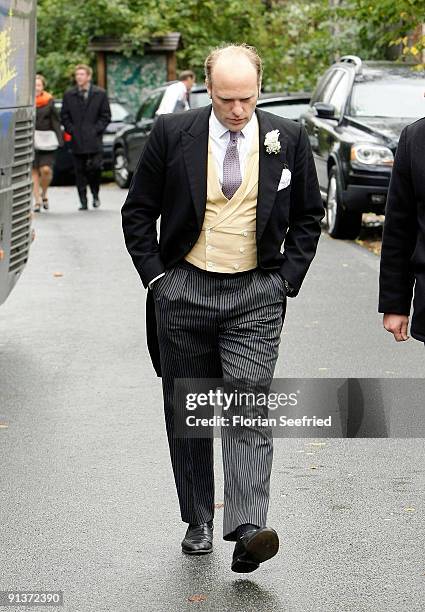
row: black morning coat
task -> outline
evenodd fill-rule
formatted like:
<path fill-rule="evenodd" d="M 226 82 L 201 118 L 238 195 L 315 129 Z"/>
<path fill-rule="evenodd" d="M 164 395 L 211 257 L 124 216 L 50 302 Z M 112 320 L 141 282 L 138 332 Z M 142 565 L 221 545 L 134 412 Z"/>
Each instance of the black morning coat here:
<path fill-rule="evenodd" d="M 205 212 L 207 192 L 207 164 L 210 106 L 181 113 L 159 115 L 139 160 L 125 201 L 122 207 L 122 224 L 126 246 L 144 286 L 157 275 L 176 264 L 192 249 L 200 234 Z M 256 220 L 257 263 L 261 269 L 280 271 L 297 294 L 315 253 L 321 230 L 320 222 L 324 214 L 313 157 L 306 131 L 299 123 L 256 109 L 259 126 L 259 179 Z M 147 341 L 150 354 L 157 376 L 161 375 L 155 313 L 152 291 L 148 290 L 146 309 Z M 279 153 L 267 153 L 264 143 L 266 133 L 278 129 L 281 148 Z M 277 191 L 283 168 L 288 168 L 292 174 L 290 186 Z M 157 239 L 156 220 L 161 215 L 159 245 Z M 281 248 L 283 240 L 285 245 L 282 253 Z"/>
<path fill-rule="evenodd" d="M 66 91 L 63 97 L 61 112 L 61 121 L 66 131 L 72 136 L 71 145 L 73 153 L 80 154 L 102 152 L 102 135 L 111 120 L 111 113 L 108 99 L 105 90 L 95 85 L 91 84 L 87 100 L 85 104 L 81 97 L 76 86 Z"/>
<path fill-rule="evenodd" d="M 414 291 L 413 310 L 410 334 L 416 339 L 425 342 L 425 117 L 404 128 L 401 134 L 395 158 L 387 200 L 382 245 L 380 271 L 379 312 L 409 315 Z"/>

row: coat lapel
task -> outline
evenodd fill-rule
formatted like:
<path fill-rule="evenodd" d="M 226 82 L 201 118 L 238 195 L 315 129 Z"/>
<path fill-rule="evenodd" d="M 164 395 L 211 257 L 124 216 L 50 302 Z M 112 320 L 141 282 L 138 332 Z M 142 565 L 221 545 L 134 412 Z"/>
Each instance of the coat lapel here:
<path fill-rule="evenodd" d="M 199 229 L 201 229 L 205 213 L 207 192 L 207 170 L 208 148 L 209 126 L 209 118 L 211 110 L 211 104 L 200 111 L 192 125 L 188 131 L 181 130 L 181 140 L 183 151 L 183 156 L 186 166 L 189 183 Z"/>
<path fill-rule="evenodd" d="M 86 112 L 90 103 L 92 99 L 96 94 L 97 93 L 94 89 L 92 84 L 89 90 L 87 101 L 84 103 L 79 94 L 78 86 L 75 86 L 73 92 L 72 90 L 72 94 L 76 96 L 77 101 L 81 104 L 81 106 L 84 112 Z"/>
<path fill-rule="evenodd" d="M 256 109 L 259 126 L 259 179 L 257 205 L 256 230 L 257 242 L 261 237 L 265 228 L 273 206 L 277 194 L 277 190 L 282 171 L 284 167 L 286 155 L 286 139 L 285 134 L 280 133 L 279 138 L 281 145 L 281 149 L 279 153 L 267 153 L 264 143 L 265 135 L 270 131 L 278 128 L 273 125 L 273 116 L 269 113 Z"/>
<path fill-rule="evenodd" d="M 90 103 L 97 92 L 93 89 L 93 85 L 91 85 L 89 91 L 86 103 L 85 104 L 85 110 L 86 112 L 88 108 L 90 104 Z"/>

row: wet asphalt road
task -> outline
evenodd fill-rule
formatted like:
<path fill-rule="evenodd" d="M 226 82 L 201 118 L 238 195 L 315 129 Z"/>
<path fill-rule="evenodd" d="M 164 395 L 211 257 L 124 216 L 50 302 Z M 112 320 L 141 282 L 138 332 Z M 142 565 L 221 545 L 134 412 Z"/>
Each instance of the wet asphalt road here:
<path fill-rule="evenodd" d="M 123 246 L 119 210 L 126 194 L 112 185 L 103 185 L 101 209 L 78 212 L 73 188 L 52 188 L 51 211 L 35 218 L 36 238 L 29 263 L 14 292 L 0 310 L 0 376 L 1 512 L 0 589 L 63 589 L 66 612 L 135 612 L 170 610 L 324 612 L 419 612 L 425 608 L 424 501 L 425 446 L 422 439 L 275 439 L 269 522 L 280 534 L 281 547 L 277 556 L 246 577 L 229 571 L 233 544 L 222 541 L 222 507 L 216 510 L 215 552 L 205 557 L 187 558 L 179 548 L 186 527 L 181 523 L 168 454 L 161 402 L 161 383 L 152 369 L 145 346 L 144 315 L 145 292 Z M 289 302 L 276 377 L 422 377 L 424 373 L 424 346 L 412 340 L 398 346 L 383 330 L 376 309 L 378 258 L 354 244 L 332 241 L 324 235 L 300 296 Z M 216 503 L 223 501 L 220 443 L 216 440 Z M 201 595 L 201 601 L 188 601 L 192 595 Z"/>

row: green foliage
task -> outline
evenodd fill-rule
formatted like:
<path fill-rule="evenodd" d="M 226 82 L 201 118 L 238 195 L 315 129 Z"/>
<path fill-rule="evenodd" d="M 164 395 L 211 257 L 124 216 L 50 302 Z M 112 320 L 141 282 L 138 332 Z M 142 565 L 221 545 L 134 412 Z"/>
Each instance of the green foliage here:
<path fill-rule="evenodd" d="M 256 46 L 264 61 L 264 87 L 269 90 L 307 90 L 312 88 L 321 72 L 339 55 L 349 53 L 371 58 L 384 58 L 390 45 L 401 44 L 408 50 L 413 45 L 406 36 L 423 20 L 425 0 L 314 0 L 193 0 L 50 0 L 38 0 L 38 59 L 37 70 L 43 72 L 49 81 L 49 88 L 58 95 L 70 84 L 73 66 L 80 61 L 94 64 L 94 56 L 86 50 L 91 37 L 103 35 L 115 37 L 122 41 L 124 54 L 143 53 L 144 45 L 151 37 L 174 31 L 182 32 L 184 48 L 178 51 L 178 69 L 193 68 L 200 83 L 203 79 L 203 60 L 212 47 L 229 42 L 245 42 Z M 423 41 L 418 40 L 413 47 L 414 52 L 420 50 Z"/>
<path fill-rule="evenodd" d="M 47 77 L 49 90 L 59 96 L 72 82 L 72 72 L 76 63 L 89 63 L 93 65 L 94 55 L 86 51 L 90 39 L 95 36 L 106 35 L 121 37 L 127 32 L 132 21 L 132 14 L 126 3 L 119 0 L 72 0 L 38 0 L 37 7 L 37 71 L 43 73 Z"/>
<path fill-rule="evenodd" d="M 355 29 L 350 21 L 341 19 L 342 13 L 341 9 L 331 9 L 328 1 L 316 0 L 309 2 L 297 2 L 289 1 L 272 3 L 271 8 L 265 15 L 263 28 L 257 30 L 257 46 L 265 61 L 265 72 L 264 85 L 267 89 L 296 90 L 308 90 L 313 87 L 318 77 L 328 65 L 341 54 L 352 53 L 356 44 Z"/>
<path fill-rule="evenodd" d="M 358 37 L 360 45 L 367 51 L 370 57 L 380 57 L 383 51 L 387 51 L 396 45 L 400 45 L 402 56 L 412 56 L 416 59 L 420 56 L 420 52 L 425 48 L 425 38 L 421 34 L 414 39 L 410 35 L 425 22 L 425 0 L 353 0 L 349 9 L 350 15 L 358 21 Z"/>

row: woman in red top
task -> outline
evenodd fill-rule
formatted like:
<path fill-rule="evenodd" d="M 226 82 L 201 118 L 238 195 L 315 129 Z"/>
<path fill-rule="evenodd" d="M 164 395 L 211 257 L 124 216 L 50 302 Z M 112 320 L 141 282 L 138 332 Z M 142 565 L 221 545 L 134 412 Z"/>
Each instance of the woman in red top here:
<path fill-rule="evenodd" d="M 55 131 L 59 146 L 63 146 L 63 137 L 58 113 L 54 105 L 54 100 L 52 95 L 44 90 L 46 82 L 42 75 L 37 74 L 35 79 L 36 107 L 36 118 L 35 129 L 42 131 Z M 39 213 L 42 205 L 47 210 L 49 206 L 47 195 L 47 191 L 52 179 L 54 162 L 56 150 L 43 150 L 35 148 L 32 173 L 33 181 L 33 191 L 35 200 L 34 211 Z M 37 141 L 34 146 L 37 147 Z"/>

